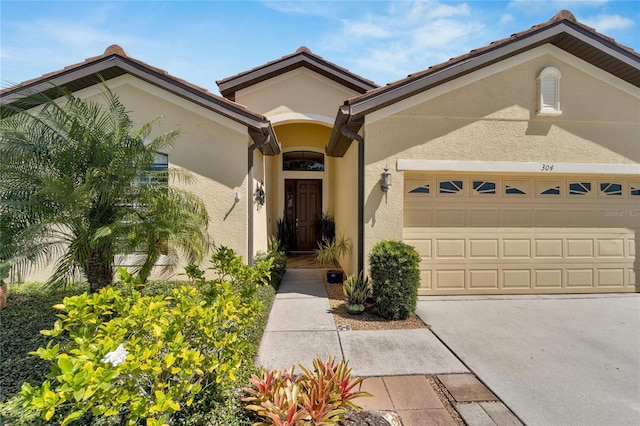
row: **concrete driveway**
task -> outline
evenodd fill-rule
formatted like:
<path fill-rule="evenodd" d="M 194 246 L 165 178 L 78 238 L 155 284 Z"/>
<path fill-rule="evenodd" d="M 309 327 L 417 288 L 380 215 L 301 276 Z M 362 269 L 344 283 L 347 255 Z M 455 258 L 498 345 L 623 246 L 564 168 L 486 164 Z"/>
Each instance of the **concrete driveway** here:
<path fill-rule="evenodd" d="M 439 297 L 423 297 L 419 299 L 417 313 L 431 327 L 433 332 L 514 412 L 528 425 L 640 425 L 640 294 L 615 295 Z"/>

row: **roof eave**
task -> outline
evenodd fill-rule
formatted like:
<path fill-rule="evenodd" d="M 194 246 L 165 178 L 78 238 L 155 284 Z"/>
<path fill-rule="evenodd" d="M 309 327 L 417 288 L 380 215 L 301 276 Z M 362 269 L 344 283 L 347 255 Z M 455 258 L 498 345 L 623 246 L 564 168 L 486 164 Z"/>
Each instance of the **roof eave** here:
<path fill-rule="evenodd" d="M 312 55 L 307 54 L 303 52 L 285 58 L 276 62 L 270 63 L 262 67 L 225 79 L 217 81 L 220 92 L 225 98 L 231 99 L 235 99 L 236 92 L 252 85 L 269 79 L 284 73 L 301 67 L 305 67 L 335 81 L 360 93 L 364 93 L 378 86 L 353 74 L 349 73 L 334 66 L 327 62 L 319 60 Z"/>
<path fill-rule="evenodd" d="M 354 119 L 350 111 L 350 105 L 344 104 L 339 108 L 328 143 L 325 148 L 326 154 L 333 157 L 343 157 L 350 147 L 353 140 L 342 132 L 343 125 L 352 132 L 358 133 L 364 124 L 363 116 L 358 119 Z"/>
<path fill-rule="evenodd" d="M 99 76 L 107 70 L 119 69 L 138 78 L 197 104 L 214 111 L 228 118 L 245 125 L 261 134 L 271 134 L 273 143 L 269 149 L 275 152 L 279 152 L 279 144 L 269 121 L 264 117 L 235 105 L 229 101 L 220 99 L 189 86 L 166 74 L 160 73 L 137 62 L 117 55 L 112 55 L 66 71 L 23 85 L 16 86 L 14 90 L 10 88 L 0 95 L 0 105 L 6 105 L 17 102 L 30 94 L 44 92 L 55 87 L 63 87 L 86 78 L 86 87 L 99 83 Z"/>
<path fill-rule="evenodd" d="M 398 85 L 393 84 L 374 93 L 358 96 L 347 101 L 350 108 L 351 119 L 356 119 L 362 116 L 420 92 L 499 61 L 505 57 L 511 56 L 544 44 L 564 33 L 576 38 L 604 52 L 617 60 L 636 68 L 640 68 L 640 59 L 631 52 L 623 49 L 576 24 L 566 21 L 560 21 L 544 28 L 508 42 L 493 49 L 486 50 L 475 56 L 470 56 L 441 69 L 401 81 Z"/>
<path fill-rule="evenodd" d="M 263 142 L 265 137 L 269 137 L 269 142 L 265 145 L 259 147 L 259 149 L 263 155 L 273 156 L 279 154 L 281 151 L 281 145 L 278 140 L 272 125 L 269 121 L 264 121 L 262 127 L 259 129 L 254 129 L 249 131 L 249 135 L 254 142 L 259 144 Z"/>

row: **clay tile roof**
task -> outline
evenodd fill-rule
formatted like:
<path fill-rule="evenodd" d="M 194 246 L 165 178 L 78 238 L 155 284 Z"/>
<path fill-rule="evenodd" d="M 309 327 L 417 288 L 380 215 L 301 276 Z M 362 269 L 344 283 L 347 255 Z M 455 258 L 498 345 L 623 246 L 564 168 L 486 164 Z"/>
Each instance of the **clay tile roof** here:
<path fill-rule="evenodd" d="M 474 49 L 467 53 L 450 59 L 447 61 L 436 65 L 430 66 L 425 70 L 410 74 L 405 78 L 388 84 L 353 98 L 346 102 L 350 103 L 353 101 L 368 98 L 378 93 L 388 91 L 392 88 L 399 86 L 436 73 L 437 72 L 465 62 L 488 52 L 497 50 L 515 41 L 522 40 L 529 36 L 540 32 L 546 29 L 564 22 L 568 22 L 583 33 L 596 38 L 610 43 L 613 48 L 624 52 L 636 60 L 640 62 L 640 55 L 631 48 L 617 43 L 614 39 L 599 33 L 594 29 L 579 22 L 571 12 L 567 10 L 562 10 L 555 15 L 548 21 L 541 24 L 535 25 L 528 29 L 518 33 L 513 34 L 509 37 L 492 42 L 488 45 Z M 639 85 L 640 81 L 638 77 L 640 73 L 633 77 L 634 84 Z M 531 48 L 536 46 L 531 45 L 526 48 Z"/>
<path fill-rule="evenodd" d="M 124 49 L 118 45 L 114 44 L 110 46 L 105 50 L 104 55 L 108 55 L 115 54 L 125 57 L 129 57 L 128 56 Z"/>
<path fill-rule="evenodd" d="M 318 73 L 358 92 L 363 93 L 379 86 L 373 82 L 349 71 L 349 70 L 331 62 L 314 53 L 307 46 L 301 46 L 295 52 L 238 74 L 216 81 L 220 91 L 223 96 L 233 100 L 237 91 L 285 73 L 300 67 L 305 67 Z"/>
<path fill-rule="evenodd" d="M 147 70 L 167 77 L 177 83 L 179 83 L 204 94 L 218 98 L 219 100 L 235 107 L 247 110 L 245 106 L 235 103 L 209 92 L 207 89 L 184 80 L 170 75 L 167 71 L 153 66 L 129 56 L 123 48 L 117 44 L 113 44 L 106 48 L 103 54 L 88 58 L 81 62 L 66 66 L 61 70 L 50 72 L 36 78 L 25 81 L 13 86 L 0 90 L 0 95 L 10 92 L 15 92 L 21 88 L 25 88 L 33 85 L 37 83 L 46 81 L 69 72 L 114 56 L 124 58 L 128 61 L 136 64 Z"/>
<path fill-rule="evenodd" d="M 224 98 L 210 92 L 206 89 L 179 78 L 171 75 L 166 71 L 129 56 L 121 46 L 115 44 L 110 46 L 100 55 L 88 58 L 81 62 L 67 66 L 60 70 L 48 73 L 40 77 L 25 81 L 16 85 L 0 90 L 0 105 L 11 104 L 19 108 L 25 108 L 24 97 L 37 92 L 41 92 L 54 96 L 59 96 L 60 92 L 54 90 L 56 86 L 64 87 L 73 92 L 100 83 L 101 79 L 108 80 L 128 73 L 175 94 L 244 124 L 254 129 L 252 135 L 258 137 L 256 132 L 260 133 L 266 131 L 272 136 L 272 141 L 269 145 L 270 152 L 279 152 L 280 147 L 271 125 L 267 118 L 250 110 L 245 106 Z"/>
<path fill-rule="evenodd" d="M 577 21 L 574 15 L 568 10 L 562 10 L 552 17 L 551 22 L 555 22 L 563 20 L 567 20 L 575 23 Z"/>
<path fill-rule="evenodd" d="M 422 71 L 408 75 L 406 78 L 388 84 L 347 100 L 338 112 L 327 150 L 328 155 L 343 156 L 352 141 L 338 130 L 342 125 L 352 132 L 358 132 L 363 122 L 364 115 L 407 98 L 421 92 L 528 50 L 546 44 L 552 44 L 600 68 L 633 85 L 640 87 L 640 54 L 608 37 L 577 21 L 574 15 L 566 10 L 562 10 L 548 21 L 466 53 L 439 64 L 433 65 Z"/>

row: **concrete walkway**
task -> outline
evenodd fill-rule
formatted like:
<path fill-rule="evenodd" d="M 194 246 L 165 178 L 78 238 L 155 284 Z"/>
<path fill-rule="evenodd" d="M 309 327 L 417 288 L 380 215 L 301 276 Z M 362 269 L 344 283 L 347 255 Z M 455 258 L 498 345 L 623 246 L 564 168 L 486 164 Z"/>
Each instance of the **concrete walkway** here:
<path fill-rule="evenodd" d="M 373 394 L 374 398 L 360 400 L 356 402 L 366 408 L 384 411 L 395 411 L 401 416 L 404 426 L 431 424 L 454 425 L 454 421 L 440 401 L 432 383 L 437 380 L 446 387 L 459 414 L 468 425 L 516 425 L 521 423 L 467 368 L 428 328 L 412 330 L 338 331 L 336 327 L 325 290 L 321 271 L 317 269 L 290 269 L 286 273 L 276 296 L 261 343 L 256 364 L 271 369 L 286 369 L 299 364 L 309 368 L 313 359 L 318 356 L 325 359 L 331 356 L 348 361 L 354 375 L 368 377 L 363 388 Z M 447 380 L 456 384 L 456 389 L 447 387 Z"/>

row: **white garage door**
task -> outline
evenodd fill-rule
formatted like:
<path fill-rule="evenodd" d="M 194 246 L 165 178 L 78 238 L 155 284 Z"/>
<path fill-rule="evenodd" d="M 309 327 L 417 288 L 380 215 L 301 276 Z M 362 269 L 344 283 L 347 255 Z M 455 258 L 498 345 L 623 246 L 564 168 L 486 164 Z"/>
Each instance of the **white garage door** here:
<path fill-rule="evenodd" d="M 630 292 L 640 290 L 640 259 L 636 263 L 636 252 L 640 245 L 640 176 L 574 176 L 558 178 L 513 175 L 495 176 L 465 174 L 447 175 L 432 175 L 406 172 L 404 190 L 404 240 L 417 248 L 422 257 L 420 294 L 489 294 Z"/>

